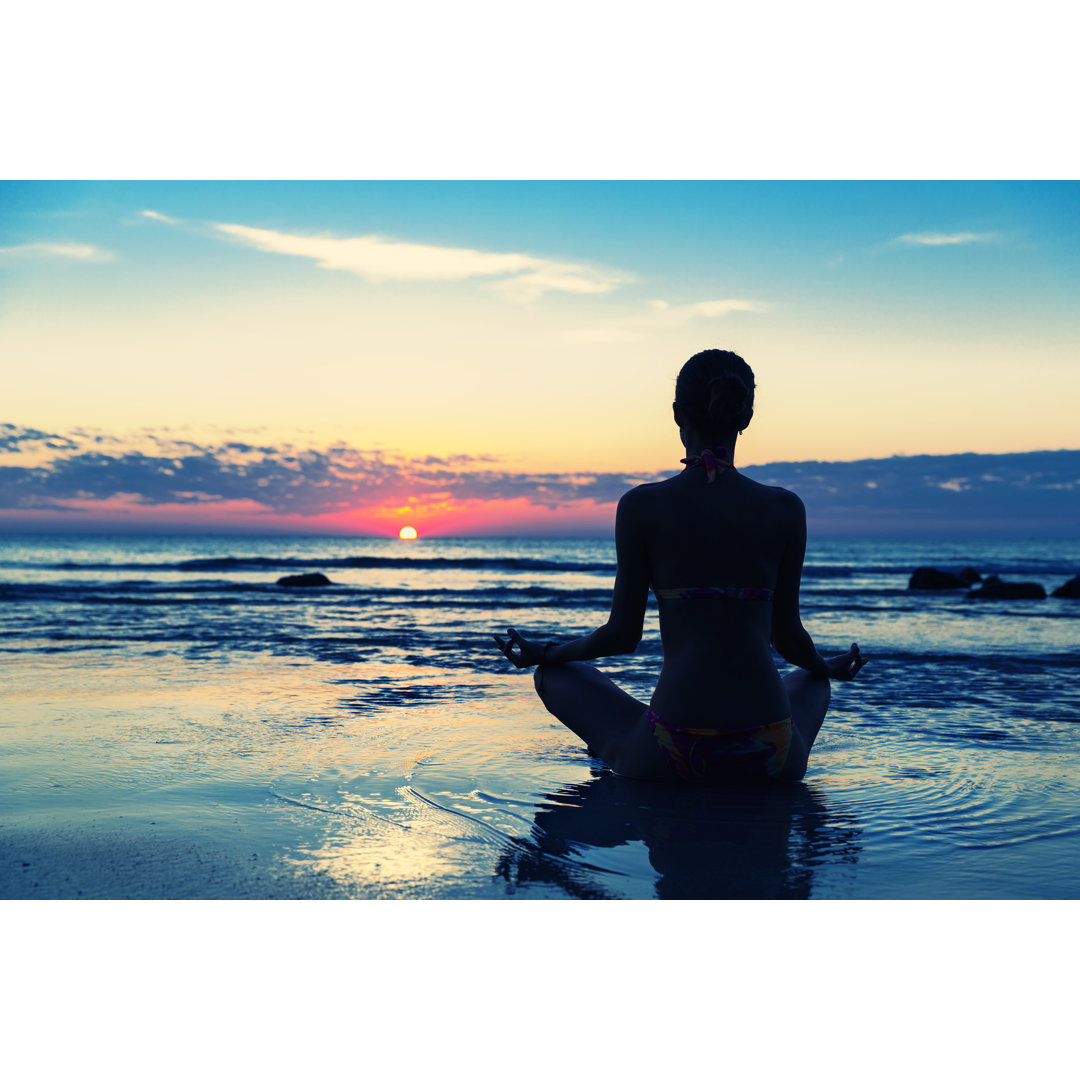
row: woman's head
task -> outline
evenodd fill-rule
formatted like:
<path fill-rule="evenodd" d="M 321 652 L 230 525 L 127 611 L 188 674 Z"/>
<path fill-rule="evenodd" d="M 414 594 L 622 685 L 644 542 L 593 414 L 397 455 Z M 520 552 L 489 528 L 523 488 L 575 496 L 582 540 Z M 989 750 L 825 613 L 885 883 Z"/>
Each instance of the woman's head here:
<path fill-rule="evenodd" d="M 706 436 L 722 436 L 745 430 L 753 415 L 755 381 L 752 370 L 741 357 L 730 351 L 711 349 L 695 354 L 683 365 L 676 382 L 675 404 L 684 424 L 688 423 Z"/>

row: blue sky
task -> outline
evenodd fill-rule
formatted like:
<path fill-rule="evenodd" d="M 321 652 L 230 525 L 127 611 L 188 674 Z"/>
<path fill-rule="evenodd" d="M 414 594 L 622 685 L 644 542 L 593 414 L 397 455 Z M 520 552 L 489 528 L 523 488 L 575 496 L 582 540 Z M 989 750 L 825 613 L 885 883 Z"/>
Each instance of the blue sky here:
<path fill-rule="evenodd" d="M 193 232 L 208 222 L 232 222 L 285 232 L 377 235 L 442 247 L 528 252 L 595 263 L 626 272 L 635 279 L 597 299 L 617 307 L 631 298 L 652 299 L 658 292 L 678 303 L 731 294 L 764 297 L 808 328 L 828 328 L 840 318 L 853 333 L 913 328 L 949 339 L 1000 336 L 1038 341 L 1076 331 L 1077 284 L 1080 279 L 1080 187 L 1070 183 L 603 183 L 155 183 L 9 183 L 0 188 L 2 247 L 76 241 L 115 254 L 114 266 L 82 266 L 75 297 L 57 259 L 32 267 L 3 259 L 4 312 L 23 299 L 49 303 L 49 289 L 65 292 L 67 303 L 100 304 L 108 311 L 172 294 L 178 304 L 205 289 L 253 290 L 346 288 L 304 268 Z M 147 208 L 190 222 L 190 231 L 149 228 L 137 214 Z M 935 236 L 970 239 L 934 246 L 924 241 Z"/>

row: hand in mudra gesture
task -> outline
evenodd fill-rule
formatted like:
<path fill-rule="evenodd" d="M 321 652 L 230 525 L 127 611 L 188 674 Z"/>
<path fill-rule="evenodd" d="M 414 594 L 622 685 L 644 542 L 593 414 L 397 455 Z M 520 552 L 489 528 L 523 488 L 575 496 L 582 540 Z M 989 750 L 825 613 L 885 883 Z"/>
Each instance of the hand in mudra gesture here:
<path fill-rule="evenodd" d="M 499 650 L 507 660 L 519 669 L 537 665 L 545 660 L 545 651 L 550 643 L 546 645 L 529 641 L 512 628 L 508 628 L 506 640 L 497 635 L 492 636 Z"/>
<path fill-rule="evenodd" d="M 826 660 L 826 665 L 830 679 L 841 681 L 848 681 L 853 680 L 866 662 L 866 658 L 861 655 L 858 645 L 854 642 L 848 652 L 833 657 Z"/>

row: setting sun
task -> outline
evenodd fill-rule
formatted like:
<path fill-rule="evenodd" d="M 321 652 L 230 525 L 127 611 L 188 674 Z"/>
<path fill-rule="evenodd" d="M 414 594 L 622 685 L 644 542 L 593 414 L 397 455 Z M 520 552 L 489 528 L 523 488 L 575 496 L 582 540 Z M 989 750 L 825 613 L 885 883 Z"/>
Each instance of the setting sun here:
<path fill-rule="evenodd" d="M 416 529 L 411 526 L 404 526 L 399 533 L 399 537 L 404 540 L 416 539 L 417 535 Z"/>

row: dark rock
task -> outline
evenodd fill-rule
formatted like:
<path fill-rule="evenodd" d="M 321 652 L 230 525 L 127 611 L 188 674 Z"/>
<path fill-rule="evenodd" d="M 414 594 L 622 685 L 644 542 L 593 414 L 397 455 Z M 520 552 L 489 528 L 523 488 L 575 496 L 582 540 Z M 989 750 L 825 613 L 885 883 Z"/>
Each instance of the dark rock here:
<path fill-rule="evenodd" d="M 950 572 L 943 571 L 928 567 L 920 567 L 915 570 L 910 578 L 908 588 L 926 590 L 962 588 L 968 587 L 969 583 L 959 576 Z"/>
<path fill-rule="evenodd" d="M 291 575 L 280 578 L 277 582 L 278 585 L 288 587 L 315 587 L 328 585 L 332 584 L 327 577 L 321 573 L 304 573 L 306 574 Z"/>
<path fill-rule="evenodd" d="M 1080 599 L 1080 574 L 1053 591 L 1050 596 L 1069 599 Z"/>
<path fill-rule="evenodd" d="M 1042 585 L 1034 583 L 1005 582 L 995 575 L 985 579 L 981 588 L 973 590 L 968 594 L 970 598 L 989 599 L 1041 599 L 1046 597 L 1046 592 Z"/>
<path fill-rule="evenodd" d="M 973 585 L 983 581 L 981 574 L 972 567 L 967 567 L 959 572 L 958 577 L 968 585 Z"/>

